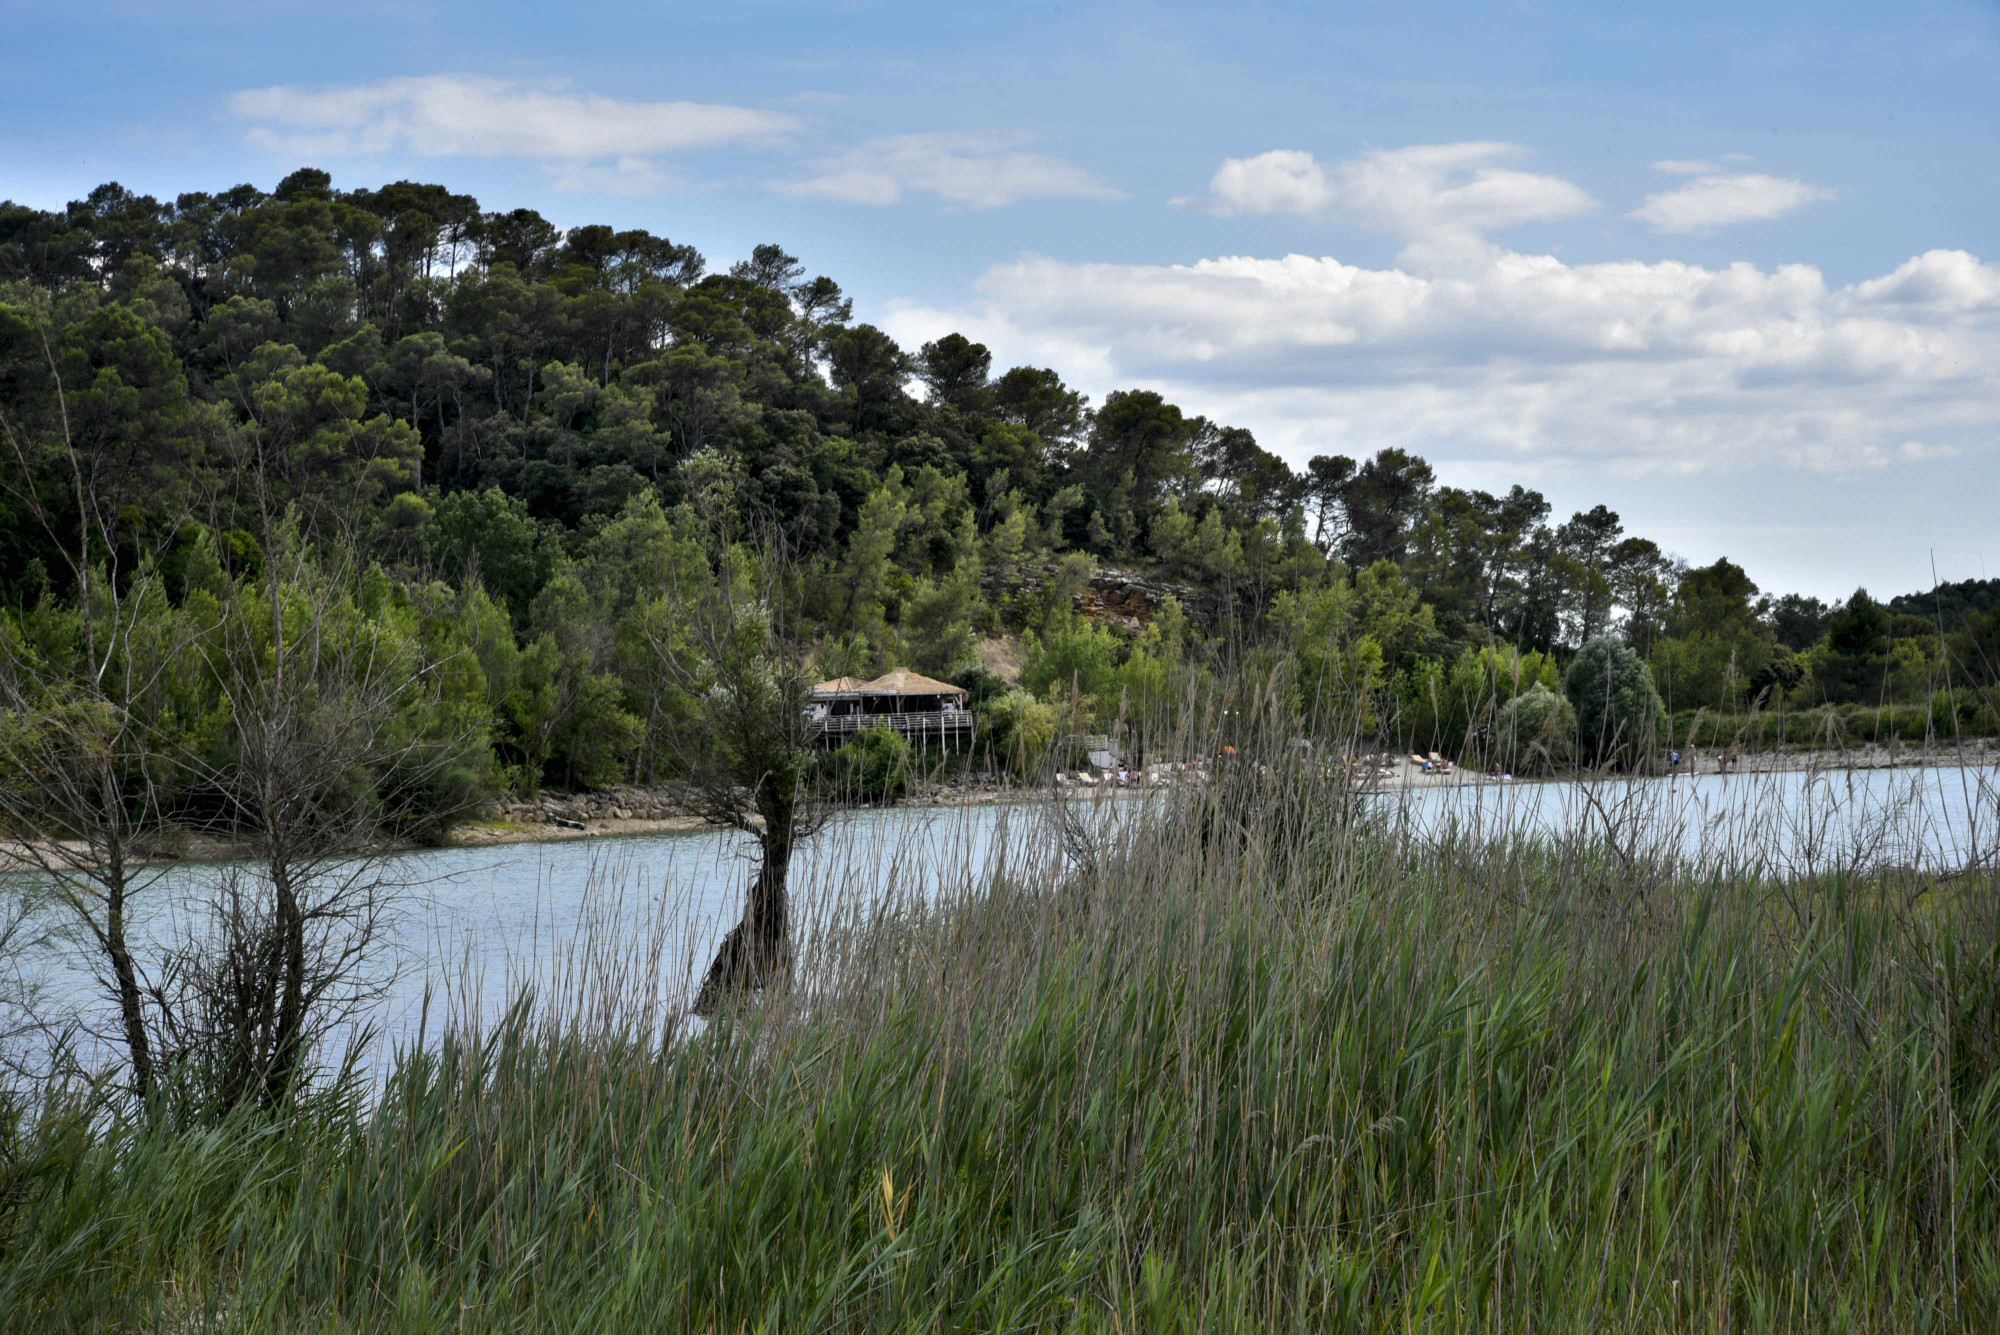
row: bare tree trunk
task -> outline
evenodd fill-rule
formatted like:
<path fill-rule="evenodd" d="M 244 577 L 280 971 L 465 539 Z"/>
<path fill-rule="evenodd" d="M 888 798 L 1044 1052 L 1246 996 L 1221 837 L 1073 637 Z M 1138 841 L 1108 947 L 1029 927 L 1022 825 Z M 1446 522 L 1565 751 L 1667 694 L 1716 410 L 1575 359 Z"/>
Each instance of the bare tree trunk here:
<path fill-rule="evenodd" d="M 127 937 L 125 917 L 126 884 L 122 849 L 115 849 L 106 861 L 105 904 L 102 946 L 112 972 L 122 1028 L 132 1072 L 133 1095 L 143 1104 L 151 1097 L 155 1077 L 153 1056 L 144 1014 L 140 982 Z"/>
<path fill-rule="evenodd" d="M 254 868 L 230 868 L 217 883 L 209 931 L 185 943 L 179 954 L 179 991 L 161 1004 L 187 1050 L 214 1075 L 208 1093 L 218 1110 L 245 1104 L 281 1109 L 306 1085 L 322 1044 L 382 995 L 383 932 L 405 883 L 385 862 L 384 832 L 438 799 L 425 795 L 424 781 L 452 762 L 462 735 L 411 736 L 400 721 L 404 707 L 421 708 L 434 665 L 382 651 L 376 640 L 340 634 L 348 569 L 329 575 L 280 543 L 273 543 L 270 569 L 284 562 L 285 602 L 294 609 L 276 628 L 288 646 L 268 654 L 252 626 L 231 625 L 213 662 L 235 722 L 236 744 L 221 767 L 190 757 L 187 766 L 224 805 L 229 829 L 250 843 Z"/>
<path fill-rule="evenodd" d="M 274 1029 L 271 1058 L 263 1096 L 266 1107 L 278 1107 L 284 1100 L 298 1072 L 304 1043 L 306 974 L 306 945 L 304 919 L 296 889 L 292 883 L 289 866 L 275 865 L 271 869 L 275 913 L 276 945 L 279 955 L 279 1002 Z"/>
<path fill-rule="evenodd" d="M 788 880 L 795 833 L 794 795 L 769 778 L 759 784 L 758 803 L 764 823 L 759 835 L 760 855 L 759 871 L 746 892 L 744 915 L 738 924 L 724 937 L 695 1001 L 693 1012 L 704 1017 L 717 1013 L 728 997 L 766 990 L 785 981 L 790 973 L 792 950 L 789 929 Z"/>
<path fill-rule="evenodd" d="M 723 938 L 692 1007 L 694 1015 L 714 1016 L 730 999 L 768 990 L 789 978 L 791 959 L 786 892 L 790 849 L 774 850 L 767 847 L 757 876 L 747 892 L 744 918 Z"/>

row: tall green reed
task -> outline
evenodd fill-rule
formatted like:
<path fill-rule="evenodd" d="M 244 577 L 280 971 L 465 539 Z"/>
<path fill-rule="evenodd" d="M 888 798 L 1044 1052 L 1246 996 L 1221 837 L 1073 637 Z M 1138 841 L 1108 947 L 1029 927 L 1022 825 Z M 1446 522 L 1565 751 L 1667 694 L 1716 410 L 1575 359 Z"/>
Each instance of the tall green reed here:
<path fill-rule="evenodd" d="M 1189 723 L 1157 750 L 1215 762 L 1132 818 L 1138 798 L 1063 799 L 1032 817 L 992 865 L 963 867 L 948 892 L 806 913 L 795 985 L 701 1027 L 661 1004 L 660 976 L 684 965 L 667 937 L 585 936 L 563 975 L 486 1024 L 467 1014 L 399 1054 L 372 1104 L 332 1103 L 294 1124 L 244 1119 L 192 1134 L 119 1122 L 73 1138 L 52 1180 L 16 1205 L 0 1272 L 0 1329 L 17 1330 L 1645 1330 L 1986 1330 L 2000 1309 L 1996 1151 L 2000 1151 L 2000 979 L 1992 872 L 1841 856 L 1771 858 L 1768 815 L 1712 834 L 1698 857 L 1656 836 L 1638 799 L 1607 785 L 1595 820 L 1556 834 L 1415 825 L 1354 788 L 1337 764 L 1243 713 Z"/>

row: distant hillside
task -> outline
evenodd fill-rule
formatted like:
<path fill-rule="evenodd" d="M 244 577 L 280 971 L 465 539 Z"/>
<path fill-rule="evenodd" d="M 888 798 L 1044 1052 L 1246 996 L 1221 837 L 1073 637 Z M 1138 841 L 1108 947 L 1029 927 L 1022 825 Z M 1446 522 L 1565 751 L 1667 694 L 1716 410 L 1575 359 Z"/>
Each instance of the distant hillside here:
<path fill-rule="evenodd" d="M 1940 584 L 1935 589 L 1899 595 L 1889 600 L 1887 605 L 1891 612 L 1942 619 L 1947 630 L 1954 629 L 2000 604 L 2000 578 L 1980 580 L 1966 580 Z"/>
<path fill-rule="evenodd" d="M 529 209 L 495 210 L 437 183 L 336 190 L 328 173 L 302 168 L 277 184 L 153 198 L 108 183 L 59 211 L 0 202 L 0 638 L 60 663 L 99 568 L 115 586 L 159 577 L 142 608 L 154 639 L 246 595 L 271 557 L 354 573 L 337 595 L 381 635 L 455 664 L 449 715 L 477 720 L 467 775 L 492 788 L 587 787 L 660 778 L 678 706 L 661 663 L 683 653 L 667 591 L 701 584 L 721 561 L 767 554 L 821 678 L 907 668 L 967 686 L 992 719 L 982 739 L 1096 730 L 1139 710 L 1174 710 L 1249 663 L 1311 730 L 1330 721 L 1461 741 L 1530 684 L 1555 690 L 1585 644 L 1609 636 L 1635 651 L 1671 710 L 1930 705 L 1939 684 L 2000 676 L 2000 579 L 1838 604 L 1767 588 L 1728 558 L 1693 568 L 1601 504 L 1565 515 L 1532 486 L 1453 487 L 1418 455 L 1357 435 L 1294 467 L 1239 428 L 1191 413 L 1145 387 L 1087 399 L 1055 367 L 996 365 L 990 349 L 955 332 L 910 349 L 855 316 L 841 285 L 772 242 L 725 268 L 655 231 L 558 226 Z M 214 702 L 193 699 L 159 716 L 189 730 L 176 747 L 218 746 Z"/>

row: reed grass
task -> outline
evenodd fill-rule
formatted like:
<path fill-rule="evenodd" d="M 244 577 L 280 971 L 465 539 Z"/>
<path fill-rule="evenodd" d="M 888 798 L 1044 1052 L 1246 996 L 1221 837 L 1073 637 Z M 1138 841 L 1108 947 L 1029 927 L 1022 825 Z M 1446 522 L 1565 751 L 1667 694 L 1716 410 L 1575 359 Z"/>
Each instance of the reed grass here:
<path fill-rule="evenodd" d="M 1694 854 L 1659 843 L 1607 787 L 1597 821 L 1560 836 L 1403 821 L 1292 752 L 1276 750 L 1140 810 L 1055 804 L 996 859 L 935 892 L 805 915 L 796 986 L 702 1027 L 659 1001 L 672 943 L 607 933 L 495 1020 L 466 1015 L 397 1053 L 378 1090 L 328 1090 L 283 1125 L 246 1118 L 193 1130 L 106 1116 L 69 1090 L 17 1120 L 0 1195 L 0 1330 L 24 1331 L 660 1331 L 1991 1330 L 2000 1314 L 2000 883 L 1985 866 L 1755 856 L 1769 832 L 1744 828 Z"/>

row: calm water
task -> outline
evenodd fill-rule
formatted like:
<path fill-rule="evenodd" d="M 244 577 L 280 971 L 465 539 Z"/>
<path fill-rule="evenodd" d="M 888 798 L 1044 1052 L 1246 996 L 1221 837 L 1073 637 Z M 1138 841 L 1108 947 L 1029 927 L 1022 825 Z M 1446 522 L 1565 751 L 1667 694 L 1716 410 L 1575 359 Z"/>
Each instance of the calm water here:
<path fill-rule="evenodd" d="M 684 1009 L 722 937 L 742 914 L 744 892 L 755 871 L 754 843 L 735 832 L 695 832 L 412 852 L 384 860 L 381 873 L 403 889 L 380 960 L 380 999 L 370 1009 L 384 1048 L 434 1030 L 446 1019 L 490 1019 L 527 984 L 547 1003 L 572 1005 L 579 980 L 655 998 L 664 1016 Z M 847 813 L 795 855 L 790 885 L 795 928 L 802 942 L 852 926 L 868 912 L 926 902 L 999 874 L 1053 876 L 1060 870 L 1052 824 L 1043 803 L 868 810 Z M 186 939 L 200 928 L 203 905 L 229 864 L 191 864 L 174 869 L 134 904 L 134 937 L 158 945 Z M 9 962 L 55 1001 L 99 1005 L 90 977 L 53 955 Z M 1147 803 L 1119 800 L 1087 804 L 1085 814 L 1109 836 L 1135 827 Z"/>
<path fill-rule="evenodd" d="M 1473 783 L 1380 793 L 1374 800 L 1421 838 L 1453 831 L 1479 838 L 1578 831 L 1612 838 L 1625 846 L 1723 866 L 1792 874 L 1893 864 L 1947 870 L 1993 854 L 2000 834 L 2000 773 L 1971 768 L 1913 768 L 1618 780 L 1595 783 Z"/>
<path fill-rule="evenodd" d="M 754 870 L 748 841 L 734 833 L 695 833 L 409 853 L 390 860 L 389 872 L 409 889 L 384 960 L 384 992 L 372 1015 L 384 1038 L 412 1042 L 447 1016 L 489 1018 L 525 982 L 549 997 L 580 978 L 597 977 L 656 999 L 664 1015 L 679 1011 L 742 906 L 742 893 Z M 2000 822 L 2000 788 L 1992 771 L 1937 769 L 1689 778 L 1600 784 L 1477 784 L 1383 792 L 1370 799 L 1422 840 L 1454 832 L 1486 837 L 1585 830 L 1650 850 L 1792 872 L 1888 863 L 1949 867 L 1989 854 Z M 808 846 L 793 867 L 794 910 L 801 941 L 819 938 L 878 908 L 921 902 L 996 875 L 1053 876 L 1061 870 L 1052 825 L 1041 803 L 946 808 L 902 808 L 849 814 Z M 168 906 L 198 901 L 222 869 L 213 865 L 179 868 L 154 893 L 141 930 L 157 940 L 188 931 L 191 911 Z M 90 997 L 89 980 L 58 963 L 19 961 L 58 995 Z M 1136 830 L 1145 801 L 1096 802 L 1093 818 L 1114 834 Z"/>

